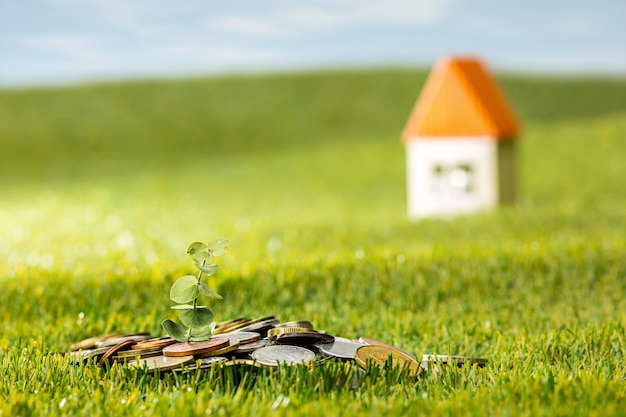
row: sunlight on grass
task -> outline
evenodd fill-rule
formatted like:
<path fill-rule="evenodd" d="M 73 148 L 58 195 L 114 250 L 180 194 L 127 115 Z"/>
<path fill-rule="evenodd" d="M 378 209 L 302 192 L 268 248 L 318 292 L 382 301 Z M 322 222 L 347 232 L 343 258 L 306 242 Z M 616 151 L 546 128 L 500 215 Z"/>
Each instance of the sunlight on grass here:
<path fill-rule="evenodd" d="M 67 138 L 77 146 L 53 151 L 57 143 L 46 136 L 47 128 L 81 120 L 60 107 L 46 124 L 14 130 L 34 141 L 31 155 L 24 144 L 9 141 L 10 156 L 2 156 L 3 201 L 0 210 L 0 311 L 0 410 L 5 415 L 52 414 L 124 415 L 235 414 L 409 415 L 416 410 L 428 415 L 540 414 L 619 415 L 626 396 L 624 389 L 626 350 L 625 187 L 624 111 L 614 107 L 588 109 L 589 117 L 574 120 L 555 113 L 552 119 L 532 118 L 520 143 L 520 199 L 517 205 L 474 216 L 410 223 L 405 216 L 404 148 L 388 127 L 404 118 L 384 111 L 378 129 L 367 124 L 378 107 L 368 101 L 349 111 L 346 124 L 335 118 L 342 107 L 342 100 L 325 106 L 326 95 L 315 93 L 306 112 L 284 121 L 285 135 L 263 142 L 281 124 L 273 118 L 267 131 L 258 118 L 242 124 L 230 151 L 227 139 L 218 140 L 214 152 L 197 147 L 203 135 L 196 132 L 184 151 L 153 130 L 154 147 L 143 154 L 134 148 L 153 139 L 145 137 L 119 148 L 81 146 L 79 137 Z M 154 377 L 139 370 L 72 365 L 68 358 L 51 353 L 66 351 L 70 343 L 95 334 L 146 330 L 158 335 L 161 320 L 170 316 L 168 291 L 176 277 L 194 271 L 185 252 L 189 242 L 224 236 L 232 241 L 219 273 L 210 284 L 225 298 L 211 307 L 217 320 L 274 314 L 283 320 L 311 320 L 319 328 L 343 337 L 369 336 L 390 342 L 416 355 L 428 353 L 489 357 L 486 368 L 449 368 L 416 381 L 396 373 L 366 374 L 354 390 L 338 382 L 353 377 L 342 363 L 329 363 L 317 369 L 297 368 L 251 373 L 240 367 Z M 134 89 L 100 86 L 57 95 L 53 92 L 10 93 L 16 118 L 39 113 L 25 97 L 40 94 L 75 108 L 72 94 L 88 99 L 87 107 L 106 104 L 121 95 L 134 110 L 134 100 L 149 104 L 152 85 Z M 303 80 L 297 79 L 224 80 L 201 83 L 208 91 L 279 91 L 265 117 L 294 105 L 294 91 L 308 91 Z M 393 83 L 387 75 L 368 75 L 342 87 L 342 75 L 311 76 L 315 87 L 356 92 L 365 80 L 376 83 L 376 98 L 394 94 L 405 106 L 414 94 L 405 94 L 409 78 Z M 309 125 L 312 113 L 325 121 L 315 132 L 323 137 L 317 143 L 311 134 L 289 144 L 286 138 Z M 524 99 L 526 82 L 548 88 L 550 83 L 512 79 L 508 84 L 518 99 Z M 96 123 L 89 112 L 76 133 L 109 126 L 110 120 Z M 234 100 L 221 109 L 209 103 L 227 128 Z M 188 119 L 176 112 L 184 131 L 203 116 L 196 109 Z M 180 82 L 181 91 L 197 98 L 196 82 Z M 179 127 L 150 116 L 167 131 L 176 132 Z M 361 118 L 372 133 L 350 128 Z M 248 149 L 240 134 L 250 134 L 255 144 Z M 250 107 L 242 110 L 247 116 L 260 118 Z M 141 130 L 130 116 L 123 124 Z M 164 116 L 157 104 L 148 111 Z M 522 111 L 532 115 L 530 103 Z M 254 138 L 255 126 L 263 132 Z"/>

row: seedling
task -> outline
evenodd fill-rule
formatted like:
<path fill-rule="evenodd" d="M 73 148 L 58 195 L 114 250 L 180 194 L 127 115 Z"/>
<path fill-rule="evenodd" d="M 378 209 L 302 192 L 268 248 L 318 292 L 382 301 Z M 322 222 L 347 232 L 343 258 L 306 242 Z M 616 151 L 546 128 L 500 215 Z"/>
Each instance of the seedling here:
<path fill-rule="evenodd" d="M 199 242 L 194 242 L 189 246 L 187 251 L 199 271 L 198 276 L 186 275 L 179 278 L 174 282 L 170 290 L 170 299 L 177 304 L 170 308 L 178 311 L 179 324 L 169 319 L 165 319 L 161 324 L 165 332 L 171 337 L 179 342 L 200 341 L 208 340 L 211 336 L 216 324 L 213 320 L 214 316 L 212 312 L 208 307 L 198 304 L 199 297 L 203 296 L 213 299 L 222 299 L 222 296 L 209 287 L 202 279 L 203 275 L 210 276 L 216 273 L 219 268 L 214 262 L 216 258 L 224 254 L 229 243 L 229 240 L 221 238 L 206 244 Z"/>

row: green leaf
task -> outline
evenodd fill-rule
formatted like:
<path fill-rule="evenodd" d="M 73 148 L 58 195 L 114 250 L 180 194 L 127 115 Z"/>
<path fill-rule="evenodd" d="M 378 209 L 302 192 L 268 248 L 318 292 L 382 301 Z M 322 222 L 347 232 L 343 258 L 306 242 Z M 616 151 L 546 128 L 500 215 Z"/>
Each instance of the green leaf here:
<path fill-rule="evenodd" d="M 223 255 L 226 251 L 226 249 L 230 242 L 228 239 L 223 238 L 219 238 L 219 239 L 214 240 L 207 245 L 208 253 L 215 257 Z"/>
<path fill-rule="evenodd" d="M 214 261 L 214 257 L 211 253 L 208 248 L 204 243 L 200 242 L 193 242 L 188 248 L 187 253 L 191 256 L 194 261 L 199 262 L 205 261 L 207 263 Z"/>
<path fill-rule="evenodd" d="M 216 322 L 212 322 L 211 324 L 203 328 L 197 329 L 192 329 L 190 337 L 191 342 L 192 341 L 202 341 L 207 340 L 211 337 L 216 326 Z"/>
<path fill-rule="evenodd" d="M 203 305 L 197 306 L 194 307 L 192 304 L 181 304 L 179 305 L 175 305 L 170 307 L 171 309 L 176 310 L 187 310 L 197 308 L 208 308 L 208 307 Z"/>
<path fill-rule="evenodd" d="M 182 324 L 192 329 L 193 330 L 197 328 L 203 328 L 209 326 L 213 321 L 213 314 L 210 309 L 204 308 L 198 308 L 190 310 L 184 310 L 179 313 L 179 318 Z"/>
<path fill-rule="evenodd" d="M 200 282 L 198 287 L 201 295 L 206 296 L 210 298 L 217 299 L 223 299 L 223 297 L 217 293 L 212 289 L 205 283 L 204 282 Z"/>
<path fill-rule="evenodd" d="M 176 323 L 169 319 L 165 319 L 161 324 L 162 328 L 168 335 L 174 339 L 179 342 L 188 342 L 189 336 L 187 330 L 180 325 Z"/>
<path fill-rule="evenodd" d="M 214 274 L 219 268 L 220 267 L 216 264 L 208 264 L 205 262 L 201 262 L 195 261 L 194 263 L 198 269 L 199 269 L 204 273 L 209 276 Z"/>
<path fill-rule="evenodd" d="M 176 280 L 172 286 L 170 290 L 170 299 L 175 302 L 180 304 L 192 302 L 194 300 L 198 297 L 199 293 L 197 278 L 191 275 L 186 275 Z"/>
<path fill-rule="evenodd" d="M 178 310 L 185 310 L 197 308 L 205 308 L 205 306 L 197 306 L 195 307 L 191 304 L 182 304 L 178 305 L 175 305 L 170 307 L 171 309 Z"/>

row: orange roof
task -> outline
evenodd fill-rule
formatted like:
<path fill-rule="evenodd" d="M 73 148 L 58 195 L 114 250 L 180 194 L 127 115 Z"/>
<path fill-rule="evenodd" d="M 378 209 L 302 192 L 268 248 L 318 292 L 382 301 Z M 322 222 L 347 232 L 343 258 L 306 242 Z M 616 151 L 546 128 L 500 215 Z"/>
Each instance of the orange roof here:
<path fill-rule="evenodd" d="M 519 124 L 496 83 L 479 60 L 471 58 L 451 58 L 440 61 L 432 70 L 407 122 L 402 135 L 405 141 L 417 136 L 491 136 L 498 139 L 512 139 L 519 133 Z"/>

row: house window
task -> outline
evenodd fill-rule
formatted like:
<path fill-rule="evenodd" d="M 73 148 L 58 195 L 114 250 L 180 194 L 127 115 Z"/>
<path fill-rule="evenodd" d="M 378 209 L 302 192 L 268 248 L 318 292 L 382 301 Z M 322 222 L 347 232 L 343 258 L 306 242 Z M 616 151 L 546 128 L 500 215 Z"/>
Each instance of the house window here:
<path fill-rule="evenodd" d="M 433 194 L 442 194 L 457 195 L 468 194 L 474 191 L 474 170 L 472 165 L 468 163 L 461 163 L 463 164 L 445 165 L 438 164 L 433 166 L 432 175 L 433 180 L 432 187 Z"/>

